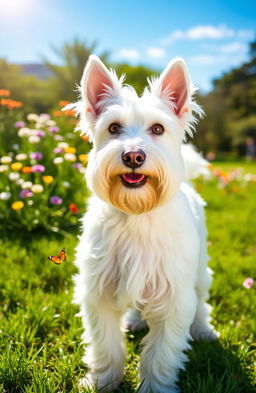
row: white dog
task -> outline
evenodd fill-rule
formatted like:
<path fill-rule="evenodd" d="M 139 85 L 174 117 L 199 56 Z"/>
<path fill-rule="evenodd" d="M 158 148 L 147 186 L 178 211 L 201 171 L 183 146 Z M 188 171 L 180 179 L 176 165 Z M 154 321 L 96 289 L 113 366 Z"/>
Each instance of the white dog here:
<path fill-rule="evenodd" d="M 99 59 L 93 54 L 86 65 L 81 84 L 82 99 L 76 106 L 81 118 L 80 129 L 89 135 L 94 145 L 89 157 L 86 179 L 89 187 L 93 194 L 88 204 L 88 210 L 83 220 L 84 228 L 77 250 L 76 264 L 80 272 L 75 278 L 75 302 L 80 305 L 85 332 L 84 340 L 87 344 L 85 361 L 90 369 L 82 384 L 88 386 L 97 385 L 100 391 L 110 391 L 118 386 L 122 379 L 126 353 L 122 325 L 122 317 L 128 308 L 132 309 L 125 316 L 125 326 L 134 330 L 144 327 L 146 322 L 150 331 L 143 340 L 140 371 L 141 393 L 173 393 L 179 391 L 176 385 L 178 370 L 182 368 L 186 358 L 184 350 L 189 349 L 189 339 L 214 338 L 214 333 L 209 323 L 209 306 L 205 303 L 211 279 L 207 266 L 206 234 L 203 201 L 189 184 L 185 182 L 184 163 L 180 148 L 186 132 L 191 135 L 195 121 L 193 114 L 202 114 L 202 110 L 193 99 L 193 90 L 184 61 L 179 58 L 172 60 L 159 78 L 150 81 L 142 96 L 138 97 L 133 88 L 123 84 L 123 77 L 119 81 L 114 71 L 109 71 Z"/>

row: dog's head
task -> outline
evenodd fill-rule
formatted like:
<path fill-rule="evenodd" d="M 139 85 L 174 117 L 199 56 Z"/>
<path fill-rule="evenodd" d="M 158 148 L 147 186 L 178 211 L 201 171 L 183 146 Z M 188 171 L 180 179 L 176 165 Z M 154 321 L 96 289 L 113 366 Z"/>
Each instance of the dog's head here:
<path fill-rule="evenodd" d="M 138 97 L 135 91 L 132 87 L 123 84 L 123 78 L 119 79 L 113 71 L 108 70 L 96 56 L 92 55 L 85 68 L 81 83 L 81 92 L 82 100 L 76 105 L 80 116 L 80 129 L 89 135 L 93 143 L 93 148 L 89 156 L 86 179 L 89 187 L 97 196 L 111 204 L 120 210 L 130 214 L 140 214 L 150 210 L 172 198 L 180 187 L 184 170 L 180 147 L 186 132 L 192 134 L 194 119 L 193 112 L 200 114 L 202 109 L 193 101 L 194 89 L 190 81 L 184 60 L 177 58 L 172 60 L 159 78 L 150 81 L 142 96 Z"/>

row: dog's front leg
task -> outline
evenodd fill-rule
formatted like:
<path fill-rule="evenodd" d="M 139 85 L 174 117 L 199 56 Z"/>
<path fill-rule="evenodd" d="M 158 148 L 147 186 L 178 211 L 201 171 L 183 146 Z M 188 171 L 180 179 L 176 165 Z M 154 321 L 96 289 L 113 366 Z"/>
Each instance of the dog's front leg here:
<path fill-rule="evenodd" d="M 82 307 L 83 323 L 85 330 L 84 341 L 89 344 L 86 348 L 86 353 L 84 359 L 85 363 L 88 365 L 89 371 L 86 377 L 81 381 L 81 385 L 91 387 L 92 385 L 97 386 L 100 392 L 104 392 L 111 391 L 117 387 L 120 383 L 123 375 L 123 368 L 126 351 L 124 345 L 123 334 L 120 328 L 122 314 L 111 300 L 101 297 L 96 300 L 91 297 L 85 301 Z"/>
<path fill-rule="evenodd" d="M 142 385 L 139 391 L 141 393 L 175 393 L 179 391 L 176 385 L 178 369 L 183 368 L 183 364 L 187 358 L 183 351 L 189 348 L 188 340 L 190 339 L 189 329 L 194 317 L 196 308 L 196 296 L 194 288 L 192 287 L 180 288 L 175 289 L 175 293 L 168 299 L 163 299 L 163 306 L 153 304 L 152 310 L 147 306 L 142 316 L 146 319 L 150 330 L 148 334 L 143 341 L 144 346 L 141 356 L 141 366 L 140 373 Z"/>

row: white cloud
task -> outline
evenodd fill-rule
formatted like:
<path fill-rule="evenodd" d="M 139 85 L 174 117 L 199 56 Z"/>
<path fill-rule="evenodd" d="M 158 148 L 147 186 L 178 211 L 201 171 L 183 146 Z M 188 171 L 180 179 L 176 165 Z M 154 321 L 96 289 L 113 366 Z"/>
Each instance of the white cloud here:
<path fill-rule="evenodd" d="M 238 53 L 238 54 L 245 53 L 248 51 L 248 45 L 244 43 L 240 42 L 233 42 L 228 44 L 220 46 L 219 49 L 221 53 L 229 54 Z"/>
<path fill-rule="evenodd" d="M 237 37 L 241 39 L 249 40 L 253 40 L 255 37 L 255 32 L 252 30 L 246 29 L 248 30 L 244 29 L 242 30 L 238 30 L 237 33 Z"/>
<path fill-rule="evenodd" d="M 166 46 L 170 45 L 176 41 L 181 39 L 186 40 L 197 40 L 206 39 L 215 40 L 231 38 L 237 37 L 237 38 L 246 40 L 253 39 L 254 35 L 253 30 L 235 30 L 230 28 L 223 24 L 218 26 L 204 25 L 198 25 L 183 31 L 181 30 L 176 30 L 172 32 L 166 37 L 161 40 L 161 43 Z"/>
<path fill-rule="evenodd" d="M 190 57 L 189 60 L 192 64 L 199 65 L 207 65 L 214 64 L 216 60 L 216 56 L 206 55 L 202 54 L 204 55 L 198 55 Z"/>
<path fill-rule="evenodd" d="M 190 63 L 191 64 L 200 66 L 221 65 L 227 67 L 235 66 L 239 65 L 247 60 L 247 58 L 246 53 L 238 52 L 240 53 L 233 53 L 229 52 L 231 53 L 225 53 L 217 55 L 207 55 L 203 54 L 192 56 L 188 59 Z"/>
<path fill-rule="evenodd" d="M 122 48 L 118 53 L 118 57 L 123 59 L 134 60 L 139 58 L 140 56 L 138 51 L 134 49 L 130 49 Z"/>
<path fill-rule="evenodd" d="M 197 26 L 188 30 L 185 33 L 187 37 L 188 38 L 194 40 L 206 38 L 209 39 L 217 39 L 228 38 L 234 36 L 234 32 L 232 29 L 228 28 L 224 25 L 221 25 L 217 27 L 211 26 Z"/>
<path fill-rule="evenodd" d="M 148 48 L 146 52 L 148 56 L 152 57 L 153 58 L 163 58 L 167 54 L 165 49 L 157 47 L 152 47 Z"/>

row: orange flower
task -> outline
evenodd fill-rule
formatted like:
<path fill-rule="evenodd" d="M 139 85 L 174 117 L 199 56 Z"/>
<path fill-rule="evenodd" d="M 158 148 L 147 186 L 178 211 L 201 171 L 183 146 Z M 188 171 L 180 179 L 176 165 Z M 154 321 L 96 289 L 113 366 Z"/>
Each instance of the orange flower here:
<path fill-rule="evenodd" d="M 77 214 L 79 213 L 79 211 L 76 205 L 77 204 L 72 203 L 69 205 L 69 209 L 72 213 Z"/>
<path fill-rule="evenodd" d="M 84 141 L 88 142 L 89 140 L 89 136 L 87 135 L 81 135 L 81 137 Z"/>
<path fill-rule="evenodd" d="M 74 110 L 65 110 L 64 112 L 67 117 L 70 117 L 68 116 L 73 117 L 76 115 L 76 114 Z"/>
<path fill-rule="evenodd" d="M 0 104 L 4 106 L 7 106 L 8 109 L 18 108 L 22 106 L 23 105 L 20 101 L 16 101 L 11 99 L 2 99 L 1 101 L 0 99 Z"/>
<path fill-rule="evenodd" d="M 32 173 L 32 167 L 28 166 L 26 166 L 22 168 L 22 172 L 25 173 Z"/>
<path fill-rule="evenodd" d="M 70 103 L 69 101 L 62 100 L 59 102 L 59 106 L 61 107 L 64 107 Z"/>
<path fill-rule="evenodd" d="M 54 117 L 58 117 L 62 116 L 63 112 L 62 114 L 62 111 L 58 110 L 56 111 L 54 111 L 53 114 Z"/>
<path fill-rule="evenodd" d="M 6 89 L 0 89 L 0 96 L 5 97 L 9 97 L 10 95 L 10 91 Z"/>

